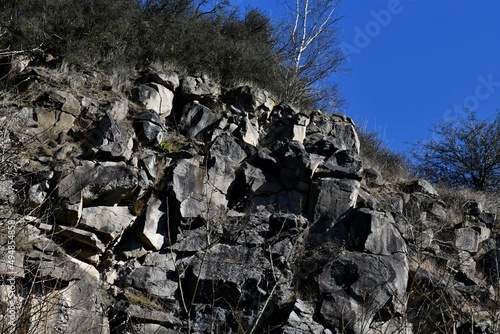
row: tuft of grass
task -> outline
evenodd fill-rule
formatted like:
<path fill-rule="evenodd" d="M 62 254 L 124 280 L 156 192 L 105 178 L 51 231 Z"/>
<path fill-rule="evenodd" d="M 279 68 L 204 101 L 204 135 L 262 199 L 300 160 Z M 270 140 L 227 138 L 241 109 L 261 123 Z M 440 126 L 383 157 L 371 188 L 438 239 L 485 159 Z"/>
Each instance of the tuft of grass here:
<path fill-rule="evenodd" d="M 132 291 L 127 289 L 124 293 L 126 297 L 130 304 L 142 306 L 151 309 L 159 311 L 164 311 L 164 309 L 162 305 L 156 300 L 155 299 L 143 294 L 138 294 Z"/>
<path fill-rule="evenodd" d="M 179 148 L 173 143 L 165 140 L 158 144 L 158 148 L 160 152 L 165 153 L 165 154 L 168 153 L 174 152 L 179 150 Z"/>

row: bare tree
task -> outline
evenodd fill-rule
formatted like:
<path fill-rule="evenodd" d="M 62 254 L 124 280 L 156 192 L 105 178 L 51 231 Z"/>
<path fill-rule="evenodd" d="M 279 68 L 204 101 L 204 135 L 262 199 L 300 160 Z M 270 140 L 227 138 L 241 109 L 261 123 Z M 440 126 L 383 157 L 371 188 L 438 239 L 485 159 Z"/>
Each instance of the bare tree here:
<path fill-rule="evenodd" d="M 324 94 L 326 79 L 330 79 L 332 74 L 339 71 L 344 58 L 338 46 L 338 37 L 337 24 L 341 17 L 338 14 L 338 0 L 287 0 L 285 4 L 290 14 L 287 22 L 283 26 L 283 30 L 281 34 L 281 46 L 289 69 L 287 97 L 299 96 L 304 100 L 309 100 L 320 91 Z M 327 84 L 332 88 L 335 86 L 331 82 Z M 329 98 L 338 98 L 336 93 Z"/>
<path fill-rule="evenodd" d="M 475 112 L 467 111 L 465 115 L 455 120 L 449 120 L 434 126 L 432 138 L 425 142 L 420 143 L 420 147 L 413 153 L 418 162 L 417 169 L 426 177 L 435 182 L 450 186 L 472 188 L 479 191 L 498 191 L 500 187 L 500 109 L 494 118 L 487 120 L 479 120 Z"/>

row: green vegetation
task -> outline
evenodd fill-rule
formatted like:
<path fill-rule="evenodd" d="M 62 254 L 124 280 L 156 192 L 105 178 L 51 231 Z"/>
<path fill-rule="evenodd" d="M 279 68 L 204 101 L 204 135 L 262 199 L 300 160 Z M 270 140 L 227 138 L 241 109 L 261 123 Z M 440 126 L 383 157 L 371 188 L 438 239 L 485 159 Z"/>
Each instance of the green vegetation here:
<path fill-rule="evenodd" d="M 178 150 L 178 148 L 170 142 L 164 140 L 157 146 L 159 146 L 158 149 L 163 153 L 170 153 L 174 151 Z"/>

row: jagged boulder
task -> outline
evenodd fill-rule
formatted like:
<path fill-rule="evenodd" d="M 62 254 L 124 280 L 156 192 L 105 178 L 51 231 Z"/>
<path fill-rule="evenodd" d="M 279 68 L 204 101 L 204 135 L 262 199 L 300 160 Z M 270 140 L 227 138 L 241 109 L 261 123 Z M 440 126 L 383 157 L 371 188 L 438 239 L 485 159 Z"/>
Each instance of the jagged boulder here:
<path fill-rule="evenodd" d="M 166 299 L 174 299 L 178 287 L 178 283 L 174 281 L 174 273 L 169 271 L 164 268 L 160 268 L 147 266 L 135 268 L 125 268 L 122 272 L 121 280 L 124 280 L 124 285 L 143 291 L 149 295 Z"/>
<path fill-rule="evenodd" d="M 208 169 L 207 173 L 209 182 L 221 193 L 225 195 L 229 188 L 235 177 L 235 171 L 242 161 L 246 158 L 246 154 L 242 148 L 237 143 L 233 137 L 226 133 L 219 136 L 215 139 L 210 147 L 209 152 Z"/>
<path fill-rule="evenodd" d="M 112 102 L 110 108 L 108 112 L 111 116 L 114 119 L 118 122 L 122 122 L 127 118 L 129 111 L 129 101 L 126 99 L 119 99 L 119 100 Z"/>
<path fill-rule="evenodd" d="M 319 112 L 317 112 L 312 115 L 310 124 L 307 128 L 306 135 L 304 142 L 304 146 L 308 152 L 315 153 L 328 157 L 338 151 L 351 150 L 359 154 L 360 148 L 360 142 L 352 120 L 346 116 L 338 115 L 333 115 L 329 117 Z"/>
<path fill-rule="evenodd" d="M 148 200 L 145 216 L 144 227 L 141 228 L 139 232 L 139 237 L 146 245 L 155 250 L 159 251 L 168 239 L 168 234 L 167 205 L 165 199 L 160 199 L 153 196 Z"/>
<path fill-rule="evenodd" d="M 41 206 L 45 201 L 47 198 L 50 185 L 48 180 L 45 180 L 30 187 L 28 191 L 28 205 L 34 208 Z"/>
<path fill-rule="evenodd" d="M 405 299 L 408 276 L 408 266 L 404 254 L 399 254 L 391 257 L 353 252 L 341 251 L 338 255 L 336 260 L 326 265 L 317 277 L 319 289 L 324 297 L 318 312 L 330 327 L 337 328 L 345 328 L 360 334 L 369 332 L 370 325 L 378 313 L 387 308 L 398 314 L 403 314 L 406 309 Z"/>
<path fill-rule="evenodd" d="M 241 110 L 245 112 L 249 112 L 251 113 L 262 110 L 263 111 L 269 111 L 273 109 L 275 102 L 267 91 L 259 88 L 248 86 L 240 86 L 226 93 L 221 99 L 226 103 L 232 105 Z"/>
<path fill-rule="evenodd" d="M 264 144 L 268 145 L 274 141 L 295 141 L 303 143 L 306 135 L 307 126 L 309 125 L 310 121 L 309 116 L 302 113 L 292 106 L 285 103 L 283 103 L 275 107 L 274 107 L 269 117 L 268 123 L 267 136 L 263 137 Z"/>
<path fill-rule="evenodd" d="M 104 117 L 99 121 L 98 126 L 87 133 L 86 140 L 83 144 L 85 151 L 94 150 L 96 155 L 101 158 L 107 158 L 110 160 L 129 160 L 132 155 L 133 142 L 132 137 L 125 128 L 118 124 L 114 118 L 107 112 Z"/>
<path fill-rule="evenodd" d="M 80 102 L 76 99 L 74 95 L 70 94 L 70 93 L 59 90 L 53 90 L 47 96 L 52 102 L 57 104 L 61 111 L 69 114 L 75 117 L 79 115 L 81 111 L 81 107 Z"/>
<path fill-rule="evenodd" d="M 325 177 L 346 178 L 361 181 L 362 177 L 362 165 L 361 160 L 359 156 L 355 151 L 351 150 L 341 150 L 336 152 L 328 158 L 315 170 L 315 174 L 321 177 Z"/>
<path fill-rule="evenodd" d="M 244 288 L 245 287 L 257 287 L 265 282 L 266 270 L 270 270 L 270 264 L 262 255 L 257 248 L 250 248 L 243 246 L 232 246 L 221 244 L 217 244 L 209 248 L 203 249 L 196 254 L 192 260 L 192 277 L 187 277 L 188 281 L 183 285 L 187 290 L 186 292 L 188 296 L 192 296 L 194 292 L 194 288 L 197 284 L 200 290 L 195 297 L 195 302 L 200 303 L 208 303 L 219 298 L 232 303 L 248 300 L 259 300 L 259 296 L 254 294 L 259 290 Z"/>
<path fill-rule="evenodd" d="M 251 122 L 248 117 L 244 117 L 240 123 L 240 124 L 237 130 L 238 135 L 241 139 L 245 143 L 250 145 L 256 147 L 259 145 L 259 134 L 252 123 Z"/>
<path fill-rule="evenodd" d="M 152 82 L 153 83 L 143 84 L 138 87 L 134 88 L 132 92 L 134 101 L 139 104 L 147 110 L 151 110 L 155 112 L 159 115 L 163 117 L 169 116 L 172 110 L 173 106 L 174 93 L 163 85 Z"/>
<path fill-rule="evenodd" d="M 83 208 L 81 218 L 78 224 L 79 227 L 83 229 L 93 231 L 98 235 L 100 240 L 106 245 L 120 237 L 125 230 L 132 225 L 136 217 L 131 214 L 128 207 L 112 206 L 113 207 L 100 206 L 98 207 L 91 207 Z"/>
<path fill-rule="evenodd" d="M 200 165 L 199 161 L 195 159 L 181 159 L 175 166 L 172 171 L 172 190 L 176 198 L 180 204 L 179 208 L 181 216 L 185 218 L 193 218 L 205 215 L 207 211 L 207 206 L 208 204 L 204 197 L 205 191 L 204 187 L 205 179 L 205 170 Z"/>
<path fill-rule="evenodd" d="M 157 113 L 153 112 L 146 112 L 135 116 L 134 121 L 134 126 L 137 134 L 140 141 L 147 144 L 157 144 L 161 143 L 164 136 L 164 129 L 160 118 Z"/>
<path fill-rule="evenodd" d="M 296 300 L 291 313 L 289 314 L 287 322 L 283 329 L 283 333 L 288 334 L 316 333 L 324 333 L 325 328 L 314 320 L 315 308 L 313 305 L 309 305 L 302 301 L 301 299 Z"/>
<path fill-rule="evenodd" d="M 95 233 L 91 232 L 78 228 L 59 225 L 55 228 L 56 235 L 60 237 L 69 239 L 73 241 L 81 244 L 86 245 L 96 250 L 100 253 L 104 253 L 105 249 L 105 244 L 99 239 Z"/>
<path fill-rule="evenodd" d="M 53 133 L 57 133 L 65 132 L 69 131 L 72 127 L 74 123 L 76 118 L 72 115 L 68 113 L 62 112 L 56 109 L 37 108 L 35 112 L 35 118 L 38 124 L 40 130 L 32 132 L 37 132 L 41 133 L 50 129 Z"/>
<path fill-rule="evenodd" d="M 156 324 L 166 326 L 178 326 L 183 325 L 183 322 L 179 319 L 175 317 L 170 313 L 139 306 L 137 305 L 131 305 L 127 308 L 131 319 L 142 323 L 151 324 L 149 325 Z M 146 333 L 163 333 L 160 331 L 156 331 L 157 327 L 152 327 L 156 330 Z M 150 328 L 151 326 L 146 327 L 141 327 L 142 331 L 146 328 Z"/>
<path fill-rule="evenodd" d="M 373 211 L 365 208 L 360 209 L 354 209 L 349 211 L 338 220 L 322 237 L 326 242 L 332 242 L 340 247 L 343 247 L 349 250 L 365 252 L 372 254 L 385 255 L 406 254 L 406 244 L 399 232 L 395 227 L 395 222 L 391 215 L 386 213 Z"/>
<path fill-rule="evenodd" d="M 457 249 L 474 253 L 477 252 L 479 243 L 479 233 L 473 229 L 469 228 L 460 228 L 455 230 L 455 246 Z"/>
<path fill-rule="evenodd" d="M 339 218 L 351 208 L 355 206 L 360 187 L 360 183 L 355 180 L 327 178 L 320 178 L 312 184 L 311 194 L 309 199 L 310 215 L 315 223 L 312 229 L 314 234 L 321 235 L 334 225 Z"/>
<path fill-rule="evenodd" d="M 184 112 L 180 122 L 180 127 L 183 132 L 188 136 L 192 138 L 202 139 L 206 137 L 210 128 L 219 118 L 219 116 L 208 108 L 200 104 L 196 101 L 189 103 L 184 106 Z"/>
<path fill-rule="evenodd" d="M 188 76 L 181 79 L 180 86 L 180 92 L 182 96 L 185 101 L 192 101 L 197 100 L 199 101 L 209 97 L 217 95 L 220 88 L 215 82 L 211 80 L 205 75 L 196 77 Z"/>
<path fill-rule="evenodd" d="M 175 194 L 176 199 L 180 202 L 180 212 L 182 217 L 187 218 L 195 218 L 200 216 L 206 219 L 212 219 L 219 216 L 226 211 L 229 200 L 229 196 L 228 192 L 236 177 L 236 172 L 237 168 L 246 156 L 245 152 L 236 142 L 234 138 L 226 133 L 223 133 L 214 140 L 209 149 L 208 156 L 207 166 L 200 166 L 200 163 L 195 159 L 183 159 L 179 161 L 173 170 L 172 175 L 172 189 Z"/>
<path fill-rule="evenodd" d="M 421 179 L 419 179 L 403 184 L 401 189 L 405 192 L 410 193 L 414 193 L 416 192 L 421 193 L 432 196 L 438 196 L 438 193 L 430 183 L 425 180 Z"/>
<path fill-rule="evenodd" d="M 101 205 L 114 205 L 128 199 L 132 198 L 133 192 L 138 190 L 147 183 L 135 169 L 127 165 L 123 162 L 108 162 L 98 165 L 91 162 L 85 162 L 62 177 L 57 186 L 57 190 L 56 194 L 59 198 L 66 199 L 69 203 L 74 204 L 82 202 L 86 205 L 91 205 L 94 203 Z"/>
<path fill-rule="evenodd" d="M 171 71 L 159 73 L 154 72 L 150 73 L 145 77 L 145 81 L 148 82 L 156 83 L 165 87 L 174 92 L 179 86 L 180 80 L 179 82 L 179 77 L 177 73 L 172 71 Z"/>

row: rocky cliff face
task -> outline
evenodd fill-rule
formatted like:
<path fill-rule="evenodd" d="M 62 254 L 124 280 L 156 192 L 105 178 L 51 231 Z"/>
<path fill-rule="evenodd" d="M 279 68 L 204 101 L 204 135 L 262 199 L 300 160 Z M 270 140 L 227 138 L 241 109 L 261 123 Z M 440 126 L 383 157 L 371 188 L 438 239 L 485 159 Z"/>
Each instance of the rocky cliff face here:
<path fill-rule="evenodd" d="M 423 180 L 383 181 L 378 171 L 363 165 L 359 154 L 360 144 L 353 122 L 346 116 L 297 109 L 272 97 L 268 92 L 248 85 L 225 90 L 205 76 L 180 76 L 174 72 L 146 72 L 128 80 L 121 90 L 95 72 L 67 71 L 34 64 L 13 77 L 4 90 L 0 108 L 2 137 L 1 168 L 1 278 L 2 332 L 47 333 L 445 333 L 497 333 L 499 329 L 498 262 L 494 215 L 484 211 L 480 202 L 464 203 L 463 212 L 452 212 L 433 187 Z"/>

